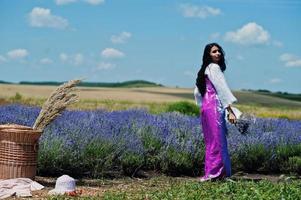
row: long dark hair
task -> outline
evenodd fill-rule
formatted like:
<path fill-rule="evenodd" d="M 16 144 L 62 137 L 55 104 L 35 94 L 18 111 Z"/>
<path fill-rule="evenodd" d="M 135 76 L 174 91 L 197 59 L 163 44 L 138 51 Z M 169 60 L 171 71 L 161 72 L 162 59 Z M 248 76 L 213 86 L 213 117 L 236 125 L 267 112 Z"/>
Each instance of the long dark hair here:
<path fill-rule="evenodd" d="M 211 57 L 210 54 L 211 48 L 214 46 L 218 47 L 221 53 L 221 58 L 218 63 L 218 64 L 223 72 L 226 70 L 225 57 L 224 59 L 225 54 L 222 48 L 219 44 L 215 43 L 210 43 L 205 46 L 203 55 L 202 62 L 203 62 L 201 68 L 198 73 L 197 75 L 196 84 L 197 87 L 202 96 L 206 95 L 205 94 L 206 89 L 205 78 L 205 72 L 206 68 L 209 64 L 213 62 Z"/>

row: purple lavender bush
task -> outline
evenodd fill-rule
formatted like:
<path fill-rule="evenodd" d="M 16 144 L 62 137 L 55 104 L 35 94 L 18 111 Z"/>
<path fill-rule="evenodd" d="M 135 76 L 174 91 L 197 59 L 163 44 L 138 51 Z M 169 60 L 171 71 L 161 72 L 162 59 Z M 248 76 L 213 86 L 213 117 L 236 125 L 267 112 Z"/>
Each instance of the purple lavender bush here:
<path fill-rule="evenodd" d="M 250 172 L 256 171 L 277 173 L 282 172 L 297 172 L 298 170 L 292 170 L 288 164 L 290 157 L 296 156 L 301 158 L 301 122 L 296 120 L 268 118 L 250 118 L 250 126 L 247 134 L 244 135 L 239 133 L 234 126 L 228 127 L 230 134 L 229 141 L 228 139 L 232 161 L 236 170 L 242 170 Z M 301 167 L 297 161 L 293 164 Z M 298 169 L 298 167 L 294 168 Z"/>
<path fill-rule="evenodd" d="M 46 128 L 40 139 L 40 146 L 38 160 L 38 175 L 56 175 L 66 173 L 76 176 L 88 176 L 93 177 L 108 176 L 121 171 L 127 175 L 133 175 L 140 170 L 156 170 L 164 173 L 177 175 L 181 174 L 192 175 L 200 175 L 203 168 L 204 147 L 199 117 L 188 116 L 174 112 L 155 115 L 149 113 L 145 110 L 129 110 L 108 112 L 103 110 L 96 110 L 92 111 L 66 111 Z M 228 124 L 228 143 L 234 170 L 278 172 L 291 172 L 300 173 L 301 141 L 301 122 L 282 119 L 249 118 L 250 124 L 247 133 L 241 135 L 235 126 Z M 0 106 L 0 124 L 15 123 L 23 125 L 32 126 L 41 108 L 19 105 Z"/>

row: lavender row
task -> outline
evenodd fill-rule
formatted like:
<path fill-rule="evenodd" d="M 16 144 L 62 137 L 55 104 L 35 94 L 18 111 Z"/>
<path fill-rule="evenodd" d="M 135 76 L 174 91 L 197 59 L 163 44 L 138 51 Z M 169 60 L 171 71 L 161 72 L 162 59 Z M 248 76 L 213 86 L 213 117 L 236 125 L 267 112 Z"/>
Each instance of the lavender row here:
<path fill-rule="evenodd" d="M 121 157 L 128 151 L 143 158 L 150 153 L 149 144 L 145 144 L 145 136 L 150 137 L 158 142 L 157 151 L 158 163 L 163 161 L 159 159 L 166 159 L 166 155 L 171 149 L 189 156 L 191 162 L 197 163 L 197 167 L 201 168 L 203 158 L 195 158 L 203 155 L 202 149 L 203 142 L 201 125 L 198 117 L 187 116 L 177 113 L 164 113 L 157 115 L 150 114 L 145 110 L 129 110 L 108 112 L 103 110 L 96 110 L 92 111 L 66 111 L 46 128 L 40 140 L 40 151 L 52 151 L 54 147 L 55 142 L 59 144 L 58 148 L 69 153 L 74 159 L 81 159 L 88 146 L 92 143 L 102 142 L 106 142 L 111 145 L 114 150 L 116 158 Z M 280 146 L 291 145 L 298 145 L 301 141 L 301 122 L 284 119 L 256 118 L 248 118 L 250 125 L 247 134 L 241 135 L 235 126 L 228 124 L 228 139 L 230 154 L 234 155 L 239 152 L 243 152 L 246 147 L 260 145 L 273 154 L 273 150 Z M 0 124 L 13 123 L 30 126 L 32 126 L 40 110 L 38 107 L 31 107 L 20 105 L 6 105 L 0 107 Z"/>

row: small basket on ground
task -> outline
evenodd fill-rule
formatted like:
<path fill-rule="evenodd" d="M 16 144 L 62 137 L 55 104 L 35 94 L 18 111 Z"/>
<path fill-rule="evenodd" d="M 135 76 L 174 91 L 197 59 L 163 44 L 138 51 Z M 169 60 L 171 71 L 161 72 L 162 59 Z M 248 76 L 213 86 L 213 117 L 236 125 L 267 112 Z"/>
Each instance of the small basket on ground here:
<path fill-rule="evenodd" d="M 37 162 L 38 146 L 38 142 L 41 135 L 42 131 L 32 129 L 31 127 L 13 124 L 6 124 L 4 125 L 0 125 L 0 179 L 6 179 L 24 177 L 33 179 L 36 174 Z"/>

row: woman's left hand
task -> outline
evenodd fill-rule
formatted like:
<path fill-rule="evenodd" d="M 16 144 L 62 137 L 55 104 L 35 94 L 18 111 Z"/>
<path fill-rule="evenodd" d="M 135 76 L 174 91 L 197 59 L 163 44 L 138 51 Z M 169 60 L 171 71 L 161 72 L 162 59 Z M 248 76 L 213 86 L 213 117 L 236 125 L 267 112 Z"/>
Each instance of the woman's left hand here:
<path fill-rule="evenodd" d="M 228 121 L 233 124 L 236 123 L 236 117 L 231 111 L 228 115 Z"/>

